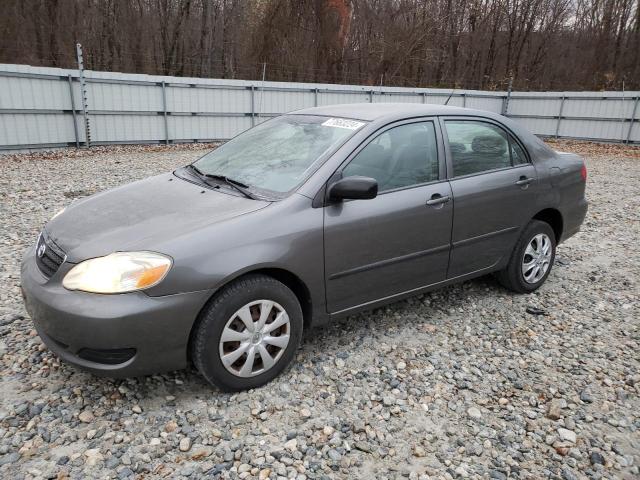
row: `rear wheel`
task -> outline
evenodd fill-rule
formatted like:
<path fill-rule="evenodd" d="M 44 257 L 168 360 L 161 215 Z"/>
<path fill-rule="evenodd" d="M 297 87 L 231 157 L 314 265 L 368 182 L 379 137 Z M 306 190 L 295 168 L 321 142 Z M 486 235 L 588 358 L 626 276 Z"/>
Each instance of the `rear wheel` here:
<path fill-rule="evenodd" d="M 301 308 L 296 296 L 288 287 L 271 277 L 263 275 L 251 275 L 240 279 L 223 288 L 213 299 L 203 312 L 194 332 L 192 344 L 192 358 L 196 367 L 208 382 L 228 392 L 258 387 L 270 381 L 282 372 L 291 361 L 299 344 L 302 333 L 303 319 Z"/>
<path fill-rule="evenodd" d="M 528 293 L 536 290 L 544 283 L 550 272 L 555 258 L 556 242 L 554 231 L 548 223 L 533 219 L 525 228 L 513 251 L 507 267 L 498 273 L 497 277 L 502 285 L 518 293 Z"/>

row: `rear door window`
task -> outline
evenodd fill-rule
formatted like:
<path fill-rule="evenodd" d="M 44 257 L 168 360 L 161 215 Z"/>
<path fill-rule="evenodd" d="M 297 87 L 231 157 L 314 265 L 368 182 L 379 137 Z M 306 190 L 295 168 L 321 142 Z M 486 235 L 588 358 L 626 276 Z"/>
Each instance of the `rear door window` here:
<path fill-rule="evenodd" d="M 446 120 L 445 124 L 449 142 L 449 148 L 452 156 L 453 176 L 461 176 L 479 173 L 492 170 L 510 167 L 512 165 L 510 149 L 510 144 L 507 133 L 501 128 L 488 122 L 463 120 Z"/>

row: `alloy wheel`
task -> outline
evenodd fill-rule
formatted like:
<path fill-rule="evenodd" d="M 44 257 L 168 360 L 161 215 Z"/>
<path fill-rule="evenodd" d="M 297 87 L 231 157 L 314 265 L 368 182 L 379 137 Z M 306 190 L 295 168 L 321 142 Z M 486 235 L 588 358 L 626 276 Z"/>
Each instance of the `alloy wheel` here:
<path fill-rule="evenodd" d="M 540 281 L 545 275 L 550 267 L 552 254 L 552 242 L 548 235 L 540 233 L 534 236 L 528 244 L 525 250 L 522 261 L 522 273 L 525 281 L 530 284 L 534 284 Z"/>

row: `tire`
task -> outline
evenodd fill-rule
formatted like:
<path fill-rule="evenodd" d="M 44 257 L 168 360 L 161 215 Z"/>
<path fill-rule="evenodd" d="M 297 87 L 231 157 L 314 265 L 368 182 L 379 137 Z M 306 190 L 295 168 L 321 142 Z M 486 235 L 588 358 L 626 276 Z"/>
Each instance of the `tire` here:
<path fill-rule="evenodd" d="M 286 285 L 267 275 L 252 274 L 241 278 L 226 286 L 212 298 L 201 314 L 192 334 L 191 357 L 195 366 L 208 382 L 224 391 L 236 391 L 254 388 L 264 385 L 279 375 L 291 362 L 300 343 L 303 329 L 303 316 L 300 304 L 296 296 Z M 265 316 L 264 327 L 260 328 L 263 312 L 270 312 Z M 281 323 L 288 319 L 288 323 Z"/>
<path fill-rule="evenodd" d="M 497 279 L 503 286 L 515 292 L 522 293 L 529 293 L 535 291 L 545 282 L 551 271 L 555 259 L 556 247 L 556 240 L 554 232 L 550 225 L 545 222 L 533 219 L 524 229 L 512 253 L 506 268 L 497 273 Z M 539 255 L 539 264 L 535 263 L 536 257 L 529 253 L 539 254 L 533 246 L 545 245 L 544 237 L 549 240 L 548 254 Z M 541 270 L 534 276 L 535 266 L 539 266 Z M 528 265 L 535 265 L 526 270 L 524 266 L 525 260 Z M 531 249 L 527 253 L 527 248 L 531 245 Z M 548 265 L 544 271 L 545 261 Z M 542 241 L 534 241 L 536 237 Z"/>

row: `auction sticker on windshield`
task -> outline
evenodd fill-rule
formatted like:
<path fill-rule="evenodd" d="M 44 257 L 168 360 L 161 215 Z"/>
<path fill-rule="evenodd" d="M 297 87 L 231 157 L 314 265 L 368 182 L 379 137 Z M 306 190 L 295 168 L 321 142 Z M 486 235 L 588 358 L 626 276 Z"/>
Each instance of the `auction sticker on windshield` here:
<path fill-rule="evenodd" d="M 348 129 L 352 130 L 356 130 L 364 125 L 364 123 L 357 121 L 348 119 L 338 118 L 331 118 L 322 123 L 323 126 L 325 126 Z"/>

